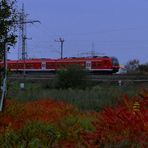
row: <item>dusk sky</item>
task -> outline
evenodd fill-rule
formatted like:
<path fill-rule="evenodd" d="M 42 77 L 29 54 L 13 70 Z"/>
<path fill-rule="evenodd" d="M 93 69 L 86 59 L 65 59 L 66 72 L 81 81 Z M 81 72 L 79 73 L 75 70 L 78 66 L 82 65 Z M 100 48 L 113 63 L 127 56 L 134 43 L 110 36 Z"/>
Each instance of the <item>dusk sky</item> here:
<path fill-rule="evenodd" d="M 64 57 L 72 57 L 80 55 L 85 56 L 87 52 L 91 52 L 92 48 L 98 54 L 104 53 L 104 55 L 113 56 L 117 57 L 122 65 L 123 64 L 132 59 L 139 59 L 141 63 L 148 62 L 148 0 L 18 0 L 18 6 L 20 9 L 23 2 L 25 6 L 25 11 L 29 14 L 28 19 L 31 20 L 37 20 L 41 21 L 41 24 L 37 23 L 33 25 L 28 23 L 27 28 L 27 37 L 33 40 L 27 40 L 27 46 L 28 56 L 31 58 L 60 58 L 60 44 L 54 41 L 60 37 L 65 39 L 64 46 Z M 17 47 L 11 51 L 9 58 L 18 58 L 18 51 Z"/>

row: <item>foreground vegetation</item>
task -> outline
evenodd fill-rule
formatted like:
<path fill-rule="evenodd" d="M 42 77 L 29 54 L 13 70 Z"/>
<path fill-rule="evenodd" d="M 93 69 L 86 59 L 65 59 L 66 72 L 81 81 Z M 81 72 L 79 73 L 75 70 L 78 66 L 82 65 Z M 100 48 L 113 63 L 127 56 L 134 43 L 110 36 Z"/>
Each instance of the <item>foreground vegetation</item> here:
<path fill-rule="evenodd" d="M 123 86 L 119 86 L 116 84 L 96 84 L 90 87 L 86 87 L 85 89 L 72 88 L 64 89 L 57 89 L 52 87 L 52 83 L 53 82 L 49 81 L 48 82 L 40 83 L 42 82 L 38 83 L 25 82 L 25 88 L 23 89 L 20 88 L 20 83 L 18 82 L 13 82 L 9 83 L 8 94 L 8 98 L 17 99 L 15 100 L 24 101 L 33 100 L 51 98 L 55 100 L 58 100 L 66 102 L 74 105 L 80 109 L 85 110 L 92 110 L 99 111 L 106 106 L 111 106 L 116 104 L 117 100 L 120 100 L 120 96 L 127 94 L 130 96 L 137 95 L 134 93 L 143 88 L 148 86 L 145 84 L 137 84 L 139 85 L 131 84 L 126 84 Z"/>
<path fill-rule="evenodd" d="M 88 82 L 83 79 L 84 73 L 80 73 L 74 68 L 72 67 L 68 70 L 62 70 L 57 80 L 52 80 L 44 82 L 28 82 L 24 80 L 25 88 L 20 88 L 20 82 L 9 82 L 8 96 L 3 113 L 0 113 L 0 147 L 13 147 L 32 148 L 36 147 L 67 148 L 78 148 L 119 147 L 117 148 L 132 147 L 136 148 L 143 147 L 148 147 L 148 90 L 139 91 L 143 88 L 147 88 L 147 84 L 141 84 L 125 83 L 121 86 L 116 83 L 110 83 L 110 82 L 103 84 L 95 82 Z"/>
<path fill-rule="evenodd" d="M 148 91 L 144 90 L 143 92 L 139 92 L 139 96 L 133 97 L 129 99 L 129 97 L 125 96 L 113 107 L 106 107 L 100 112 L 83 112 L 73 106 L 66 103 L 60 101 L 56 101 L 48 99 L 42 99 L 34 101 L 20 102 L 11 100 L 7 100 L 4 112 L 0 114 L 0 147 L 20 147 L 24 148 L 26 147 L 31 148 L 35 147 L 70 148 L 75 148 L 104 147 L 148 147 Z"/>

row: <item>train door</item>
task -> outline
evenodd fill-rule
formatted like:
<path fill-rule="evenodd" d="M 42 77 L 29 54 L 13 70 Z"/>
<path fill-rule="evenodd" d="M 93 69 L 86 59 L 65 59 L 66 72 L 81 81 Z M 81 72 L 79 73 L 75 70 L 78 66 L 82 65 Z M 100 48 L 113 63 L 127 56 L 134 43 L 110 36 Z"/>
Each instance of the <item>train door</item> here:
<path fill-rule="evenodd" d="M 41 65 L 41 69 L 44 70 L 46 70 L 46 62 L 44 61 L 42 61 Z"/>
<path fill-rule="evenodd" d="M 86 67 L 85 66 L 86 70 L 91 70 L 91 61 L 86 61 L 86 65 L 85 63 Z"/>

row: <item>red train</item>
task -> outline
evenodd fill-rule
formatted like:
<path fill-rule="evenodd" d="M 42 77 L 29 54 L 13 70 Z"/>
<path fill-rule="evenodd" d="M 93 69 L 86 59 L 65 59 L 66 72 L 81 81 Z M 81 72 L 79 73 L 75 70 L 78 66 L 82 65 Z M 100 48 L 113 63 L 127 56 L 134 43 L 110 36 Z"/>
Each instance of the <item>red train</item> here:
<path fill-rule="evenodd" d="M 119 63 L 117 58 L 113 57 L 109 57 L 105 56 L 104 57 L 100 57 L 94 56 L 96 57 L 90 57 L 72 58 L 54 59 L 28 59 L 24 61 L 25 60 L 8 60 L 7 62 L 8 68 L 10 71 L 19 72 L 23 72 L 24 70 L 27 72 L 54 72 L 59 69 L 64 68 L 65 68 L 70 65 L 79 65 L 83 67 L 83 69 L 84 69 L 91 72 L 100 73 L 114 73 L 118 72 L 119 68 Z M 2 67 L 2 63 L 1 61 L 1 65 Z"/>

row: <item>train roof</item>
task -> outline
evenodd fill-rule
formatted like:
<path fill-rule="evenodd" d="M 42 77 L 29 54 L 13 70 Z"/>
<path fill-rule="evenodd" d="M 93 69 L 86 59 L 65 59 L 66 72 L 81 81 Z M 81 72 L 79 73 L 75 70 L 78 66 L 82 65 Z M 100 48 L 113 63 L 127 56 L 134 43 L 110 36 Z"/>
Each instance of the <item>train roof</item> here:
<path fill-rule="evenodd" d="M 17 63 L 26 62 L 24 63 L 30 62 L 35 63 L 33 62 L 37 63 L 35 62 L 48 61 L 56 61 L 53 59 L 26 59 L 25 61 L 23 60 L 8 60 L 8 62 L 15 63 L 19 62 Z"/>
<path fill-rule="evenodd" d="M 60 61 L 61 62 L 66 61 L 70 61 L 75 60 L 73 61 L 77 60 L 81 61 L 82 60 L 99 60 L 97 59 L 101 60 L 105 60 L 103 59 L 107 60 L 111 60 L 112 58 L 113 57 L 104 56 L 102 57 L 98 56 L 95 56 L 91 57 L 66 57 L 62 59 L 50 59 L 46 58 L 34 59 L 26 59 L 25 61 L 23 60 L 8 60 L 8 63 L 18 63 L 16 62 L 20 63 L 25 62 L 25 63 L 29 62 L 34 63 L 43 61 L 48 62 L 56 62 Z"/>
<path fill-rule="evenodd" d="M 78 61 L 85 60 L 92 60 L 90 61 L 95 60 L 110 60 L 113 58 L 105 56 L 103 57 L 93 56 L 95 57 L 71 57 L 60 59 L 55 60 L 58 61 L 71 61 L 80 60 Z"/>

